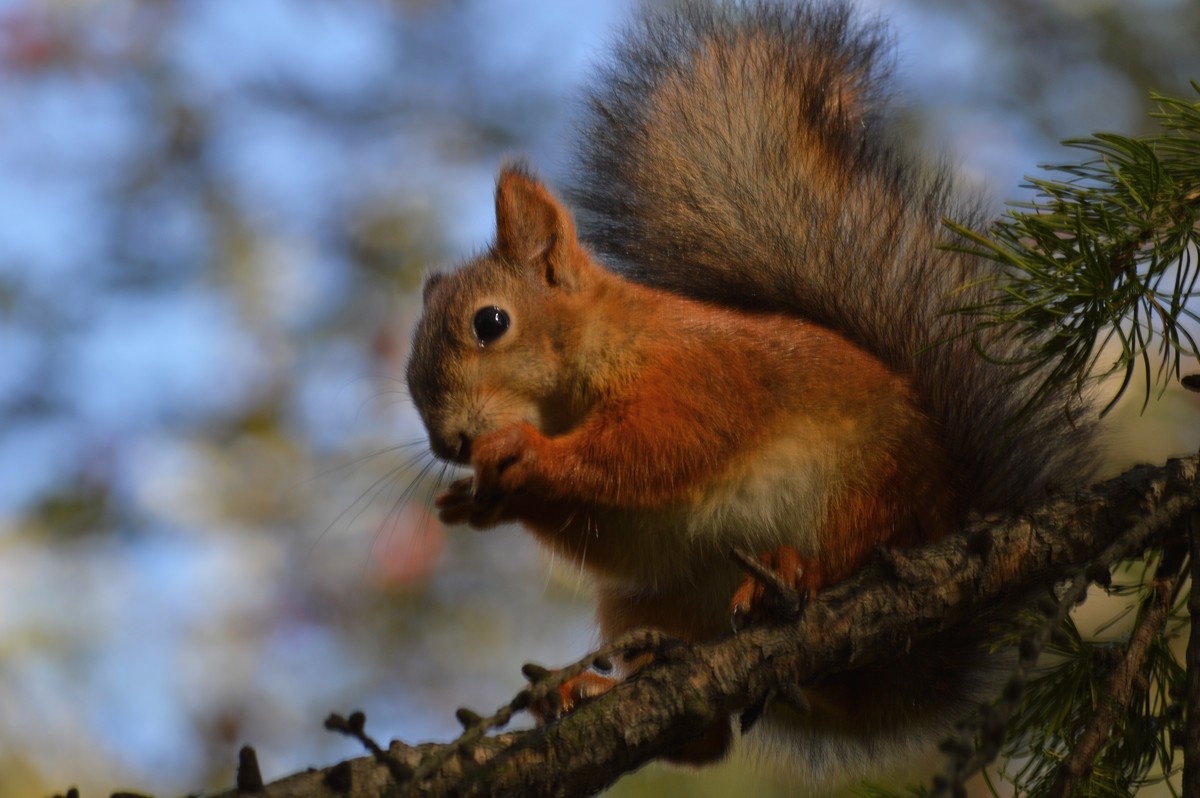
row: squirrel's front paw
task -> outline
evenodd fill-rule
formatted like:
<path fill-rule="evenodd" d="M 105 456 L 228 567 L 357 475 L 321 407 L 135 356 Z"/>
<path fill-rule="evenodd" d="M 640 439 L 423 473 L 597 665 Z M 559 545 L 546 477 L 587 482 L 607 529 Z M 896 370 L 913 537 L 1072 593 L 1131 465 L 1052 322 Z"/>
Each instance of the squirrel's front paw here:
<path fill-rule="evenodd" d="M 449 525 L 465 523 L 477 529 L 484 529 L 520 516 L 515 498 L 524 492 L 537 457 L 533 442 L 541 435 L 529 423 L 513 426 L 479 437 L 472 445 L 472 465 L 475 476 L 458 480 L 434 500 L 439 519 Z"/>
<path fill-rule="evenodd" d="M 472 443 L 471 463 L 474 470 L 474 497 L 477 503 L 498 504 L 506 502 L 515 494 L 526 489 L 535 467 L 537 459 L 537 441 L 543 436 L 528 422 L 507 427 L 480 437 Z"/>
<path fill-rule="evenodd" d="M 484 504 L 476 501 L 473 478 L 467 477 L 451 483 L 449 488 L 434 500 L 440 522 L 449 525 L 468 523 L 478 528 L 490 525 L 487 521 L 488 517 L 497 510 L 497 506 Z"/>

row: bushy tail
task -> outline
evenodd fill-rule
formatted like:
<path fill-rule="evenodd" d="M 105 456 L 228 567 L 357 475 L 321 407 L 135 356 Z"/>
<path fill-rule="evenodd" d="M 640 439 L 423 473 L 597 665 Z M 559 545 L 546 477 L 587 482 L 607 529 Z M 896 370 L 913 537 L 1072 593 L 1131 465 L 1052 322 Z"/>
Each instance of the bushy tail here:
<path fill-rule="evenodd" d="M 983 512 L 1039 499 L 1049 488 L 1071 487 L 1090 475 L 1093 437 L 1088 412 L 1074 412 L 1066 393 L 1051 398 L 1014 429 L 1008 425 L 1035 388 L 979 356 L 966 332 L 970 319 L 945 312 L 950 305 L 978 302 L 991 265 L 941 248 L 944 216 L 968 223 L 980 216 L 974 206 L 953 197 L 946 171 L 914 161 L 893 142 L 885 109 L 889 43 L 877 25 L 857 23 L 843 4 L 803 4 L 782 8 L 765 4 L 721 5 L 694 3 L 642 17 L 618 45 L 614 58 L 594 88 L 582 132 L 579 169 L 571 193 L 583 238 L 615 267 L 637 280 L 714 302 L 796 313 L 842 332 L 898 371 L 912 374 L 928 413 L 941 425 L 966 496 Z M 993 355 L 1015 355 L 1015 345 L 995 336 L 985 344 Z"/>

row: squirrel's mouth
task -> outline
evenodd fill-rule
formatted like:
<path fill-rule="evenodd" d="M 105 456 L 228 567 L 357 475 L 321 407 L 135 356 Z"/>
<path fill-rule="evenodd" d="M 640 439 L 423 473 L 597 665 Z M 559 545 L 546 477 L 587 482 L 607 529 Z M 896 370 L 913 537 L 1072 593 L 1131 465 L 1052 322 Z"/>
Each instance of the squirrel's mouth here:
<path fill-rule="evenodd" d="M 460 464 L 465 465 L 469 464 L 471 456 L 471 439 L 464 433 L 460 433 L 458 437 L 458 445 L 456 454 L 451 459 Z"/>

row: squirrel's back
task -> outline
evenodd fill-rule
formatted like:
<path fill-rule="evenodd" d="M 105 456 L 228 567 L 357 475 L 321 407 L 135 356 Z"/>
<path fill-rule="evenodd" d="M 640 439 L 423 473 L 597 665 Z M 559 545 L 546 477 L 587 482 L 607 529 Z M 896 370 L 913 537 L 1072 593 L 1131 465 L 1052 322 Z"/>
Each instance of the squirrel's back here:
<path fill-rule="evenodd" d="M 806 2 L 785 7 L 757 3 L 721 5 L 694 2 L 642 17 L 627 32 L 591 94 L 571 194 L 582 239 L 628 277 L 700 299 L 801 315 L 837 330 L 913 380 L 923 407 L 940 429 L 962 489 L 976 511 L 1011 509 L 1040 497 L 1049 489 L 1076 486 L 1090 475 L 1093 426 L 1065 391 L 1045 399 L 1015 427 L 1009 424 L 1036 390 L 1036 376 L 1014 381 L 1013 371 L 979 356 L 978 343 L 999 359 L 1016 356 L 1019 344 L 994 335 L 980 343 L 969 334 L 970 319 L 946 309 L 980 301 L 993 267 L 973 257 L 938 248 L 945 239 L 944 217 L 970 224 L 980 216 L 974 205 L 955 196 L 945 169 L 917 162 L 895 142 L 886 108 L 888 40 L 877 25 L 858 23 L 844 4 Z"/>

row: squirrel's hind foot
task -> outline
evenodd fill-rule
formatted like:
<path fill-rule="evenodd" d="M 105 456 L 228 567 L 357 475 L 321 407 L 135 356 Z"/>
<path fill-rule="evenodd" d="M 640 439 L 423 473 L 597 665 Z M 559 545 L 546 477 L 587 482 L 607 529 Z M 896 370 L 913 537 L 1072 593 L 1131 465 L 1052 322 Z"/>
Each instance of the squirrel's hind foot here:
<path fill-rule="evenodd" d="M 766 615 L 780 615 L 791 618 L 799 615 L 810 598 L 825 586 L 824 572 L 817 558 L 803 557 L 792 547 L 784 545 L 773 551 L 761 554 L 753 560 L 735 552 L 735 558 L 739 560 L 747 572 L 741 584 L 733 594 L 730 604 L 731 623 L 735 632 L 744 627 L 754 618 Z"/>
<path fill-rule="evenodd" d="M 529 710 L 539 727 L 559 719 L 572 711 L 581 704 L 606 692 L 620 680 L 588 671 L 564 681 L 552 696 L 535 702 L 530 705 Z"/>

